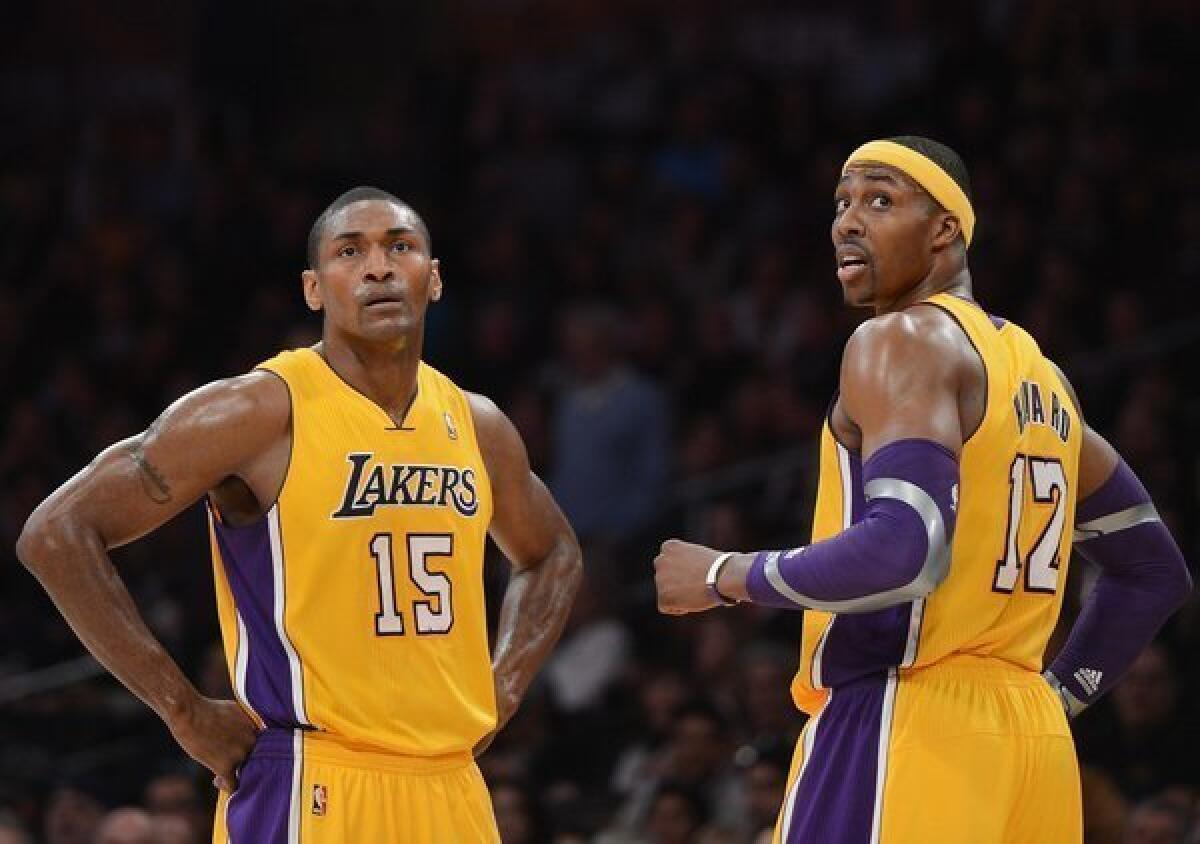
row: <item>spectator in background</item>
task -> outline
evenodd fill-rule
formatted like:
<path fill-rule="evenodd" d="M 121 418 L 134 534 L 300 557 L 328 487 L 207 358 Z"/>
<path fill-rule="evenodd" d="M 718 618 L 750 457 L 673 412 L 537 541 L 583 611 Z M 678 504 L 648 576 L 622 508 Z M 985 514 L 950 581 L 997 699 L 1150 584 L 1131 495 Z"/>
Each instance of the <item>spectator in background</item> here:
<path fill-rule="evenodd" d="M 569 715 L 601 705 L 605 696 L 625 668 L 630 651 L 630 634 L 611 608 L 611 598 L 616 589 L 611 576 L 612 560 L 606 560 L 600 552 L 588 551 L 590 562 L 559 645 L 547 661 L 542 673 L 550 688 L 552 700 L 561 711 Z"/>
<path fill-rule="evenodd" d="M 544 832 L 540 819 L 536 813 L 536 802 L 531 798 L 527 789 L 514 781 L 504 780 L 492 783 L 490 791 L 492 802 L 501 839 L 506 844 L 538 844 L 544 840 Z"/>
<path fill-rule="evenodd" d="M 730 741 L 728 725 L 717 709 L 707 702 L 693 701 L 678 711 L 671 727 L 670 739 L 636 782 L 617 817 L 617 828 L 629 831 L 647 828 L 662 788 L 681 786 L 696 793 L 718 822 L 736 824 L 741 820 L 744 802 L 740 782 L 730 760 Z M 663 809 L 668 818 L 678 818 L 680 805 L 673 804 Z"/>
<path fill-rule="evenodd" d="M 790 741 L 762 744 L 751 748 L 751 757 L 743 766 L 743 787 L 746 795 L 748 840 L 756 844 L 767 844 L 771 841 L 779 811 L 784 799 L 791 752 L 794 743 Z"/>
<path fill-rule="evenodd" d="M 666 399 L 659 387 L 626 366 L 619 340 L 617 314 L 605 306 L 589 305 L 570 309 L 561 322 L 561 343 L 568 370 L 558 398 L 554 422 L 555 468 L 550 486 L 580 538 L 620 543 L 634 538 L 660 512 L 670 453 Z"/>
<path fill-rule="evenodd" d="M 1189 812 L 1176 803 L 1161 797 L 1148 799 L 1137 805 L 1130 814 L 1126 826 L 1122 844 L 1183 844 L 1188 827 Z"/>
<path fill-rule="evenodd" d="M 0 844 L 34 844 L 30 835 L 15 817 L 6 812 L 0 811 Z"/>
<path fill-rule="evenodd" d="M 618 797 L 628 798 L 647 778 L 652 778 L 663 748 L 669 741 L 678 712 L 689 700 L 691 692 L 684 675 L 674 666 L 644 670 L 634 684 L 638 697 L 639 711 L 634 721 L 633 740 L 622 749 L 614 765 L 610 788 Z"/>
<path fill-rule="evenodd" d="M 94 790 L 78 784 L 69 784 L 56 787 L 50 795 L 46 812 L 44 826 L 45 844 L 92 844 L 97 830 L 104 815 L 104 806 L 92 792 Z"/>
<path fill-rule="evenodd" d="M 1178 681 L 1167 651 L 1160 644 L 1151 644 L 1135 661 L 1124 678 L 1113 690 L 1110 707 L 1081 720 L 1077 726 L 1077 741 L 1081 762 L 1108 777 L 1127 799 L 1140 800 L 1171 786 L 1195 786 L 1200 784 L 1200 735 L 1195 718 L 1176 719 L 1179 691 Z"/>
<path fill-rule="evenodd" d="M 156 844 L 153 821 L 149 813 L 139 808 L 125 807 L 115 809 L 105 816 L 97 831 L 94 844 Z"/>
<path fill-rule="evenodd" d="M 191 827 L 180 817 L 176 815 L 152 815 L 154 844 L 196 844 L 208 840 L 209 836 L 205 835 L 196 835 Z"/>
<path fill-rule="evenodd" d="M 693 787 L 668 781 L 658 788 L 652 798 L 645 827 L 645 843 L 650 844 L 687 844 L 694 841 L 707 819 L 709 805 L 701 794 Z"/>
<path fill-rule="evenodd" d="M 612 560 L 601 551 L 589 549 L 589 564 L 561 641 L 547 661 L 542 675 L 556 719 L 553 731 L 553 753 L 543 759 L 540 774 L 589 788 L 605 783 L 619 749 L 611 737 L 619 731 L 620 708 L 614 705 L 613 692 L 626 670 L 631 648 L 631 634 L 612 609 L 613 597 L 620 594 Z"/>
<path fill-rule="evenodd" d="M 789 689 L 794 669 L 794 656 L 786 647 L 766 642 L 752 642 L 744 651 L 740 659 L 740 681 L 739 688 L 740 718 L 748 737 L 754 745 L 772 746 L 779 742 L 793 748 L 803 722 L 792 701 Z"/>
<path fill-rule="evenodd" d="M 156 826 L 172 828 L 178 826 L 173 820 L 183 825 L 192 839 L 199 840 L 210 834 L 211 824 L 206 808 L 202 803 L 195 778 L 179 772 L 168 772 L 157 775 L 148 782 L 144 790 L 144 804 L 154 818 Z"/>

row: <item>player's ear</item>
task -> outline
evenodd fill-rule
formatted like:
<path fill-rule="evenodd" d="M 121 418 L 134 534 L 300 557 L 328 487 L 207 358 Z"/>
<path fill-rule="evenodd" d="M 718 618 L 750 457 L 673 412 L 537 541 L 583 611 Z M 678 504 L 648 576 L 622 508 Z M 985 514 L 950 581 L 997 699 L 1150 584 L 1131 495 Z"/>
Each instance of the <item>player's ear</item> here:
<path fill-rule="evenodd" d="M 947 248 L 955 242 L 961 234 L 961 227 L 959 219 L 953 213 L 941 212 L 935 216 L 932 246 L 936 252 Z"/>
<path fill-rule="evenodd" d="M 441 299 L 442 291 L 442 281 L 440 275 L 440 263 L 438 259 L 431 260 L 430 296 L 430 301 L 436 302 Z"/>
<path fill-rule="evenodd" d="M 318 312 L 323 309 L 323 304 L 320 293 L 317 276 L 314 270 L 310 269 L 305 269 L 302 274 L 302 284 L 305 301 L 308 307 L 311 311 Z"/>

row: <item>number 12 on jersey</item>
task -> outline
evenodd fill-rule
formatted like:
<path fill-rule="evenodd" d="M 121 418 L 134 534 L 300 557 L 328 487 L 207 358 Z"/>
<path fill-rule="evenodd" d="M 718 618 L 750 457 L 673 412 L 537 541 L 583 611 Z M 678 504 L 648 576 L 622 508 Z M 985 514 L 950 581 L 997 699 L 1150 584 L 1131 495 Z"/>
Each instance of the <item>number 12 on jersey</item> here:
<path fill-rule="evenodd" d="M 408 575 L 418 590 L 430 600 L 414 600 L 412 606 L 417 635 L 448 633 L 453 625 L 452 586 L 450 579 L 443 573 L 430 571 L 426 562 L 432 557 L 451 557 L 453 550 L 453 536 L 449 534 L 409 534 L 405 537 L 408 562 Z M 379 532 L 370 539 L 369 549 L 377 568 L 380 610 L 375 617 L 375 627 L 377 635 L 402 635 L 406 633 L 404 617 L 398 610 L 394 578 L 395 566 L 393 550 L 393 534 Z"/>
<path fill-rule="evenodd" d="M 1025 571 L 1024 589 L 1029 592 L 1054 594 L 1058 585 L 1059 551 L 1066 521 L 1067 481 L 1061 460 L 1017 454 L 1010 467 L 1010 497 L 1004 554 L 997 564 L 993 585 L 995 591 L 1011 593 L 1015 587 L 1021 568 Z M 1027 476 L 1035 503 L 1054 503 L 1053 514 L 1023 559 L 1018 544 L 1021 521 L 1025 511 L 1025 485 Z"/>

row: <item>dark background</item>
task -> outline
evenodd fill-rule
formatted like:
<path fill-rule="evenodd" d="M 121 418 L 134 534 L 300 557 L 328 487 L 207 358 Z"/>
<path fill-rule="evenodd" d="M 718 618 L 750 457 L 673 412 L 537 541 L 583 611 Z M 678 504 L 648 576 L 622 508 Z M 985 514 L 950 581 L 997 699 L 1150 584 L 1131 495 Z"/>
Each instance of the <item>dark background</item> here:
<path fill-rule="evenodd" d="M 427 359 L 466 387 L 491 395 L 512 417 L 583 538 L 590 577 L 558 655 L 512 725 L 483 760 L 506 841 L 749 841 L 771 820 L 800 718 L 787 699 L 798 617 L 746 609 L 662 622 L 654 611 L 649 563 L 661 538 L 677 534 L 722 547 L 792 546 L 806 540 L 815 476 L 815 444 L 846 336 L 863 315 L 842 307 L 828 237 L 835 177 L 843 157 L 866 138 L 913 133 L 940 138 L 963 154 L 972 175 L 979 224 L 969 258 L 977 296 L 990 311 L 1026 326 L 1075 383 L 1090 424 L 1112 440 L 1146 483 L 1190 561 L 1197 551 L 1200 159 L 1186 126 L 1198 106 L 1192 60 L 1200 43 L 1200 7 L 1192 2 L 882 2 L 862 11 L 830 10 L 828 4 L 569 2 L 88 2 L 70 0 L 5 8 L 0 83 L 0 841 L 93 842 L 103 811 L 126 804 L 150 808 L 160 841 L 182 841 L 207 823 L 212 790 L 147 709 L 80 658 L 81 646 L 11 551 L 25 517 L 46 494 L 111 442 L 138 432 L 184 391 L 316 338 L 320 322 L 303 308 L 299 282 L 308 227 L 328 201 L 354 184 L 378 185 L 410 201 L 428 220 L 447 287 L 427 326 Z M 1114 693 L 1075 723 L 1085 780 L 1089 841 L 1179 841 L 1193 823 L 1200 781 L 1199 610 L 1192 600 Z M 150 624 L 205 692 L 225 695 L 203 514 L 196 508 L 115 557 Z M 1072 578 L 1068 622 L 1088 579 L 1083 563 Z M 495 610 L 506 572 L 499 560 L 487 575 Z"/>

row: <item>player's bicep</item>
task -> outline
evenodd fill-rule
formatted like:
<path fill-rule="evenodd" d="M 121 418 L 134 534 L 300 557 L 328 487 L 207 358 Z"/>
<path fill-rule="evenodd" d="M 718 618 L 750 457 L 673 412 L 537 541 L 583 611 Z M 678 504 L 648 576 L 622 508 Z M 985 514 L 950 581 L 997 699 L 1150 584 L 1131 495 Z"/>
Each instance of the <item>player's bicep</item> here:
<path fill-rule="evenodd" d="M 145 432 L 110 446 L 46 500 L 34 515 L 48 523 L 60 521 L 93 531 L 107 548 L 128 543 L 171 519 L 222 480 L 240 471 L 254 455 L 287 429 L 287 409 L 280 419 L 277 391 L 286 389 L 271 376 L 254 375 L 207 385 L 173 403 Z"/>
<path fill-rule="evenodd" d="M 487 398 L 471 395 L 471 401 L 480 447 L 486 462 L 492 488 L 493 514 L 489 532 L 507 558 L 518 568 L 536 564 L 549 556 L 560 538 L 572 536 L 571 528 L 543 481 L 531 470 L 524 444 L 512 423 Z"/>
<path fill-rule="evenodd" d="M 936 331 L 930 330 L 928 317 L 921 321 L 904 312 L 864 324 L 847 345 L 841 373 L 840 400 L 847 414 L 862 433 L 861 453 L 865 459 L 888 443 L 909 439 L 928 440 L 943 446 L 956 455 L 961 451 L 963 440 L 958 401 L 957 375 L 953 344 Z"/>

